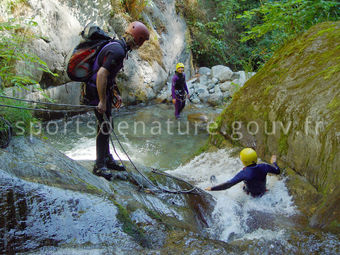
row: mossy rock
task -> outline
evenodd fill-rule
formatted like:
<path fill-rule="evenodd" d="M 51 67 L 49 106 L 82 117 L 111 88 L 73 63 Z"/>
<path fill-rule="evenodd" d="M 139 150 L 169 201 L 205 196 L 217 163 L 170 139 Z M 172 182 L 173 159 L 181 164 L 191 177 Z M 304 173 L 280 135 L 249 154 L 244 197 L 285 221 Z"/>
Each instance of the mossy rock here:
<path fill-rule="evenodd" d="M 336 233 L 340 236 L 340 187 L 338 187 L 338 188 L 323 200 L 313 215 L 310 220 L 310 225 L 314 227 L 325 228 L 330 231 Z"/>
<path fill-rule="evenodd" d="M 222 136 L 235 144 L 255 148 L 262 159 L 269 160 L 271 154 L 277 154 L 284 166 L 289 167 L 303 177 L 313 186 L 323 199 L 333 193 L 340 184 L 340 173 L 339 169 L 340 159 L 340 61 L 340 21 L 318 24 L 300 36 L 288 42 L 280 49 L 274 55 L 258 73 L 250 79 L 233 97 L 231 104 L 223 111 L 218 119 L 217 134 L 213 135 L 210 140 L 212 144 L 216 143 L 223 144 L 219 141 Z"/>
<path fill-rule="evenodd" d="M 315 211 L 318 205 L 317 201 L 319 201 L 323 196 L 308 182 L 306 178 L 302 176 L 297 174 L 293 169 L 287 168 L 284 173 L 288 176 L 286 183 L 287 187 L 289 188 L 290 194 L 294 197 L 294 201 L 304 215 L 311 217 Z"/>

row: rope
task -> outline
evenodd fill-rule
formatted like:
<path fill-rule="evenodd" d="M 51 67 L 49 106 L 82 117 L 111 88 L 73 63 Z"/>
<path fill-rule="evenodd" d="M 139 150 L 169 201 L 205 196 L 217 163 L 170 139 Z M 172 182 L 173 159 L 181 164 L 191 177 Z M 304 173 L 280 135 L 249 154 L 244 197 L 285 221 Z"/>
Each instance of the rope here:
<path fill-rule="evenodd" d="M 32 103 L 46 105 L 57 106 L 61 106 L 77 108 L 77 107 L 82 108 L 95 108 L 95 106 L 79 105 L 62 104 L 52 103 L 38 101 L 22 99 L 18 98 L 11 97 L 0 95 L 1 98 L 4 98 L 12 100 L 27 102 Z"/>
<path fill-rule="evenodd" d="M 5 107 L 13 108 L 18 109 L 29 110 L 33 111 L 46 112 L 65 113 L 74 112 L 83 112 L 91 110 L 96 108 L 96 106 L 84 106 L 84 108 L 83 109 L 79 108 L 80 109 L 62 110 L 54 110 L 50 109 L 34 108 L 25 107 L 17 106 L 10 105 L 0 104 L 0 106 Z M 70 107 L 73 105 L 69 105 Z"/>
<path fill-rule="evenodd" d="M 169 193 L 177 194 L 182 193 L 188 194 L 189 193 L 194 193 L 198 188 L 187 182 L 179 178 L 166 174 L 160 172 L 156 172 L 156 169 L 153 169 L 152 172 L 158 174 L 166 176 L 183 182 L 193 187 L 193 188 L 186 190 L 171 190 L 159 187 L 160 186 L 156 185 L 150 180 L 138 169 L 129 156 L 120 142 L 117 136 L 112 127 L 113 126 L 111 122 L 111 128 L 113 135 L 114 133 L 115 138 L 123 151 L 134 168 L 150 185 L 164 192 Z M 29 100 L 16 98 L 5 96 L 0 95 L 0 97 L 12 100 L 21 101 L 32 103 L 39 104 L 54 106 L 63 106 L 75 108 L 81 108 L 76 111 L 87 111 L 91 109 L 96 109 L 96 106 L 79 105 L 59 104 Z M 18 109 L 37 111 L 44 112 L 51 112 L 64 113 L 73 112 L 76 110 L 54 110 L 50 109 L 32 108 L 16 106 L 10 105 L 0 104 L 0 106 Z M 119 159 L 124 168 L 127 169 L 122 160 L 119 156 L 114 145 L 113 140 L 110 134 L 110 140 L 113 147 L 115 153 Z M 143 188 L 143 186 L 126 170 L 130 177 L 135 180 L 139 187 Z M 106 114 L 104 114 L 104 121 L 108 121 Z M 11 128 L 10 124 L 8 128 Z M 11 133 L 8 134 L 11 136 Z"/>
<path fill-rule="evenodd" d="M 161 171 L 160 170 L 155 168 L 151 168 L 153 173 L 160 175 L 162 175 L 176 180 L 179 181 L 186 183 L 188 185 L 193 187 L 197 191 L 201 191 L 201 190 L 190 183 L 182 179 L 177 177 Z"/>
<path fill-rule="evenodd" d="M 127 157 L 129 161 L 137 172 L 152 186 L 157 189 L 162 191 L 163 192 L 175 194 L 186 193 L 184 194 L 192 193 L 198 188 L 189 183 L 182 180 L 180 180 L 188 184 L 193 187 L 193 188 L 186 190 L 171 190 L 164 188 L 160 187 L 157 185 L 156 185 L 150 180 L 138 169 L 129 156 L 122 145 L 113 129 L 114 128 L 111 129 L 114 136 L 122 150 Z M 119 156 L 115 149 L 111 135 L 110 136 L 110 141 L 114 148 L 114 150 L 120 161 L 124 167 L 126 169 L 127 169 Z M 132 177 L 128 171 L 127 171 L 130 176 L 137 182 L 140 187 L 144 187 L 143 186 L 139 184 L 139 182 Z M 104 116 L 104 120 L 107 121 L 109 121 L 105 113 Z M 171 177 L 173 176 L 166 175 L 166 176 Z M 172 177 L 175 178 L 176 180 L 176 177 Z"/>

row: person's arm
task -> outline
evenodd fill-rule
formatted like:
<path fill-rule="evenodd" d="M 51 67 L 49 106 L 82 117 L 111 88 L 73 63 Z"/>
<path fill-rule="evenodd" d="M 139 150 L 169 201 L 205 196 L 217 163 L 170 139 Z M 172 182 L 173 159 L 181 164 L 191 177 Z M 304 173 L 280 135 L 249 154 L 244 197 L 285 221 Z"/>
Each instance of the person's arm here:
<path fill-rule="evenodd" d="M 107 79 L 109 75 L 109 72 L 106 68 L 102 67 L 101 66 L 97 73 L 97 77 L 96 82 L 99 99 L 99 103 L 97 107 L 99 113 L 103 114 L 106 110 L 106 93 L 107 83 Z"/>
<path fill-rule="evenodd" d="M 211 191 L 215 191 L 228 189 L 238 183 L 244 180 L 245 179 L 243 170 L 241 170 L 237 175 L 230 180 L 224 183 L 208 188 L 206 188 L 206 190 Z"/>

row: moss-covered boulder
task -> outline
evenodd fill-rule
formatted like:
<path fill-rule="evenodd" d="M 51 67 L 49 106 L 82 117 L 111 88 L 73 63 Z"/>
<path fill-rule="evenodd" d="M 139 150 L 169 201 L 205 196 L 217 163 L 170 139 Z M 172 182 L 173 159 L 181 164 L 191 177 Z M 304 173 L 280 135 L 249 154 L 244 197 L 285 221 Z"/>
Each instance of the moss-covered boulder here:
<path fill-rule="evenodd" d="M 314 215 L 311 222 L 312 226 L 326 227 L 331 225 L 339 231 L 339 207 L 338 198 L 333 194 L 339 194 L 340 184 L 340 89 L 340 22 L 327 22 L 315 26 L 302 35 L 291 41 L 281 48 L 255 76 L 251 78 L 241 90 L 234 95 L 232 102 L 222 113 L 218 119 L 214 135 L 210 139 L 212 144 L 216 144 L 215 140 L 221 140 L 221 136 L 243 146 L 254 147 L 262 159 L 269 159 L 271 154 L 278 154 L 282 166 L 290 167 L 297 174 L 301 176 L 311 184 L 317 195 L 296 197 L 296 202 L 308 216 Z M 292 181 L 290 186 L 293 193 L 299 182 Z M 327 219 L 321 216 L 327 214 Z M 308 196 L 310 200 L 305 201 Z"/>

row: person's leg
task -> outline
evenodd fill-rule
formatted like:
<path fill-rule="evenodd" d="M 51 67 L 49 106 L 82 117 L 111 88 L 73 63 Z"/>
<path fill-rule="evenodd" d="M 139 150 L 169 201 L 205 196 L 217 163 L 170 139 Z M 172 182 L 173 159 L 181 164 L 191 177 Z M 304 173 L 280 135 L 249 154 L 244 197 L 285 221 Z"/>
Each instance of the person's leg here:
<path fill-rule="evenodd" d="M 180 109 L 179 110 L 179 114 L 182 112 L 185 106 L 185 102 L 186 103 L 184 99 L 183 101 L 181 101 Z"/>
<path fill-rule="evenodd" d="M 108 109 L 106 113 L 107 118 L 110 124 L 105 128 L 106 129 L 104 130 L 109 132 L 107 136 L 103 147 L 104 147 L 105 150 L 104 155 L 104 162 L 106 167 L 111 170 L 124 171 L 125 171 L 125 168 L 124 167 L 117 164 L 114 159 L 111 153 L 110 152 L 110 136 L 114 127 L 114 126 L 111 114 L 112 110 L 112 104 L 110 103 L 111 104 L 107 105 L 107 109 Z M 110 129 L 111 127 L 112 129 L 112 130 Z M 110 101 L 111 102 L 111 98 Z"/>
<path fill-rule="evenodd" d="M 175 106 L 175 115 L 176 119 L 179 118 L 180 113 L 181 101 L 178 99 L 176 99 Z"/>
<path fill-rule="evenodd" d="M 108 121 L 107 122 L 105 117 L 96 110 L 95 109 L 95 113 L 97 120 L 97 126 L 96 149 L 96 161 L 93 169 L 93 173 L 99 176 L 102 176 L 108 180 L 110 180 L 112 176 L 112 175 L 108 170 L 105 165 L 105 159 L 108 154 L 110 154 L 109 142 L 109 138 L 111 131 L 111 125 L 110 121 Z M 107 117 L 108 120 L 110 120 L 111 116 L 111 101 L 107 105 L 107 110 L 105 113 Z"/>
<path fill-rule="evenodd" d="M 109 153 L 110 155 L 109 142 L 109 137 L 111 130 L 110 122 L 104 120 L 104 118 L 102 114 L 101 114 L 96 110 L 95 109 L 95 114 L 97 118 L 97 127 L 96 148 L 96 164 L 99 166 L 103 166 L 105 163 L 105 158 Z M 108 118 L 110 118 L 110 113 L 108 115 L 108 110 L 105 114 L 109 116 Z"/>

